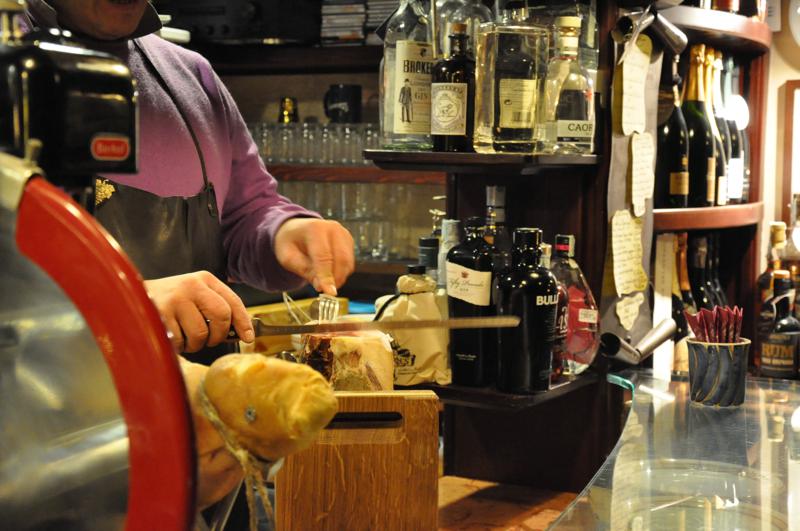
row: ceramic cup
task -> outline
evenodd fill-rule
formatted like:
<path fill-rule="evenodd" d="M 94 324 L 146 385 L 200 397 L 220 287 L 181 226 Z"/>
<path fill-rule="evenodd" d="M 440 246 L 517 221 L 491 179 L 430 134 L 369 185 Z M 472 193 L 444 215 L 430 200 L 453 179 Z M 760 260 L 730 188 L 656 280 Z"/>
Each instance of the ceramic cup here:
<path fill-rule="evenodd" d="M 689 353 L 689 368 L 690 396 L 692 401 L 705 405 L 725 407 L 742 405 L 745 395 L 745 384 L 750 344 L 750 340 L 744 339 L 737 343 L 706 343 L 691 339 L 687 341 Z"/>

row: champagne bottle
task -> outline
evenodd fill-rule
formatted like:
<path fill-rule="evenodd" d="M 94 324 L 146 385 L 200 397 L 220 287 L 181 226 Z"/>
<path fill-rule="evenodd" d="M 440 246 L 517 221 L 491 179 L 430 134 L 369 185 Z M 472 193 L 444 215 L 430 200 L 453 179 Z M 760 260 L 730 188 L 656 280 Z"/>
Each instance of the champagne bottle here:
<path fill-rule="evenodd" d="M 677 243 L 678 247 L 677 258 L 678 275 L 681 298 L 686 309 L 692 314 L 697 314 L 698 307 L 693 295 L 688 269 L 688 234 L 684 232 L 677 235 Z"/>
<path fill-rule="evenodd" d="M 722 99 L 731 142 L 731 154 L 728 164 L 728 202 L 734 204 L 743 203 L 744 171 L 744 153 L 742 137 L 742 133 L 737 126 L 732 108 L 734 59 L 729 56 L 724 61 L 724 67 L 722 75 Z"/>
<path fill-rule="evenodd" d="M 713 108 L 713 89 L 715 49 L 707 47 L 706 50 L 704 66 L 704 79 L 705 103 L 704 108 L 707 120 L 710 125 L 714 140 L 715 152 L 715 189 L 714 204 L 720 206 L 727 204 L 727 161 L 725 157 L 725 151 L 724 142 L 718 128 L 716 118 Z"/>
<path fill-rule="evenodd" d="M 705 52 L 705 45 L 699 44 L 692 46 L 690 53 L 690 65 L 686 87 L 686 95 L 681 107 L 683 112 L 689 134 L 689 206 L 696 207 L 713 206 L 715 202 L 716 182 L 716 165 L 715 140 L 708 120 L 704 112 L 705 98 L 703 79 Z"/>
<path fill-rule="evenodd" d="M 714 59 L 712 63 L 712 74 L 711 105 L 713 110 L 717 128 L 720 134 L 725 163 L 725 168 L 724 183 L 718 185 L 718 197 L 717 204 L 722 205 L 729 203 L 728 191 L 729 168 L 732 155 L 732 145 L 731 134 L 726 117 L 726 113 L 723 102 L 722 91 L 722 80 L 723 60 L 722 51 L 716 50 L 714 54 Z"/>
<path fill-rule="evenodd" d="M 689 186 L 688 162 L 689 158 L 689 141 L 687 127 L 680 104 L 678 65 L 679 58 L 677 54 L 672 61 L 665 60 L 665 68 L 662 74 L 662 82 L 659 94 L 658 121 L 658 156 L 656 161 L 654 199 L 655 208 L 682 208 L 688 206 Z"/>

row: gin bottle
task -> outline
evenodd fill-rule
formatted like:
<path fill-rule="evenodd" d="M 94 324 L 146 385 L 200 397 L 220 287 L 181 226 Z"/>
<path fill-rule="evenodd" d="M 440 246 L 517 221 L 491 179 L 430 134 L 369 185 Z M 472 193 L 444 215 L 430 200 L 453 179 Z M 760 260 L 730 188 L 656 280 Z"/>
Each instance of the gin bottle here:
<path fill-rule="evenodd" d="M 450 26 L 452 30 L 450 53 L 447 57 L 436 62 L 432 71 L 432 80 L 431 131 L 434 151 L 445 152 L 472 152 L 474 118 L 475 62 L 466 54 L 467 26 L 461 23 L 455 23 Z"/>
<path fill-rule="evenodd" d="M 589 153 L 593 152 L 594 124 L 594 100 L 592 80 L 578 59 L 581 18 L 572 16 L 564 16 L 556 18 L 556 51 L 549 65 L 544 85 L 544 100 L 542 108 L 542 134 L 541 151 L 556 153 Z"/>
<path fill-rule="evenodd" d="M 431 69 L 434 62 L 428 0 L 401 0 L 400 7 L 387 23 L 384 41 L 384 55 L 381 67 L 381 118 L 382 143 L 385 148 L 414 150 L 431 148 Z"/>

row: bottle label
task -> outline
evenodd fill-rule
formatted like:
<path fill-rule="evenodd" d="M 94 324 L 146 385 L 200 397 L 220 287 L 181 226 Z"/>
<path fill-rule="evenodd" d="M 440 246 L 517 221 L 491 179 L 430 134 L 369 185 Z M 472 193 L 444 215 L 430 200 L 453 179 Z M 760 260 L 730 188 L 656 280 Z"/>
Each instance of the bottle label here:
<path fill-rule="evenodd" d="M 396 42 L 396 55 L 394 84 L 395 88 L 394 100 L 395 106 L 393 132 L 400 134 L 430 134 L 431 122 L 431 72 L 433 61 L 431 47 L 429 43 L 404 40 Z"/>
<path fill-rule="evenodd" d="M 683 171 L 679 172 L 674 172 L 670 173 L 670 195 L 686 196 L 689 192 L 689 175 L 688 171 Z"/>
<path fill-rule="evenodd" d="M 706 201 L 713 205 L 715 204 L 716 194 L 716 161 L 714 157 L 709 157 L 707 164 L 707 173 L 706 178 L 707 184 L 706 197 Z"/>
<path fill-rule="evenodd" d="M 723 206 L 727 204 L 728 200 L 727 194 L 728 190 L 727 177 L 722 176 L 718 179 L 717 186 L 717 199 L 716 204 L 719 206 Z"/>
<path fill-rule="evenodd" d="M 536 80 L 524 79 L 500 79 L 498 97 L 500 106 L 499 128 L 521 129 L 533 128 L 538 94 L 538 84 Z"/>
<path fill-rule="evenodd" d="M 744 178 L 744 166 L 742 158 L 730 158 L 728 166 L 728 198 L 730 199 L 741 200 L 743 196 Z"/>
<path fill-rule="evenodd" d="M 761 368 L 762 372 L 772 375 L 782 375 L 793 376 L 796 372 L 797 368 L 795 364 L 795 354 L 798 348 L 798 340 L 800 340 L 800 333 L 770 333 L 763 342 L 761 349 Z"/>
<path fill-rule="evenodd" d="M 594 309 L 583 308 L 579 310 L 578 319 L 580 323 L 592 324 L 596 324 L 598 321 L 598 311 Z"/>
<path fill-rule="evenodd" d="M 447 292 L 448 296 L 464 301 L 476 306 L 489 306 L 491 301 L 491 295 L 492 273 L 473 270 L 447 261 Z"/>
<path fill-rule="evenodd" d="M 570 142 L 593 139 L 594 134 L 594 122 L 589 120 L 558 120 L 557 125 L 557 141 L 562 142 Z"/>
<path fill-rule="evenodd" d="M 432 105 L 431 126 L 431 134 L 435 135 L 466 136 L 467 125 L 468 85 L 464 83 L 432 83 L 431 88 Z"/>

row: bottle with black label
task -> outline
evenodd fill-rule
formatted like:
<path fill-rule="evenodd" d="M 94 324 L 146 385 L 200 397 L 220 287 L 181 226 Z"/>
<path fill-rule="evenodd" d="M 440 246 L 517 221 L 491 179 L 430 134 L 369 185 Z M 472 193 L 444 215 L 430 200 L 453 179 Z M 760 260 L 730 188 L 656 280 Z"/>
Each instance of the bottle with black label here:
<path fill-rule="evenodd" d="M 798 347 L 800 343 L 800 322 L 791 313 L 791 307 L 794 289 L 789 271 L 779 270 L 773 273 L 775 295 L 771 302 L 774 308 L 775 314 L 774 323 L 765 337 L 761 345 L 761 358 L 760 375 L 786 379 L 798 379 Z"/>
<path fill-rule="evenodd" d="M 497 279 L 497 314 L 518 316 L 522 320 L 518 327 L 500 329 L 498 345 L 498 369 L 497 386 L 499 390 L 512 393 L 535 393 L 549 390 L 552 365 L 553 346 L 556 330 L 556 317 L 558 301 L 558 283 L 554 275 L 546 268 L 540 265 L 540 246 L 542 242 L 542 230 L 522 228 L 514 231 L 513 270 Z"/>
<path fill-rule="evenodd" d="M 492 247 L 484 239 L 484 219 L 477 217 L 466 219 L 465 226 L 465 239 L 448 252 L 446 269 L 447 283 L 448 307 L 450 317 L 481 317 L 494 315 L 494 308 L 491 302 L 493 257 Z M 457 385 L 474 386 L 487 386 L 493 382 L 496 363 L 496 347 L 494 330 L 488 329 L 464 329 L 451 331 L 449 351 L 453 382 Z"/>
<path fill-rule="evenodd" d="M 688 162 L 689 158 L 689 136 L 682 110 L 679 91 L 680 77 L 678 73 L 678 63 L 680 56 L 676 55 L 672 61 L 668 61 L 666 57 L 659 93 L 657 137 L 658 141 L 655 173 L 654 204 L 655 208 L 683 208 L 688 206 L 689 186 Z"/>
<path fill-rule="evenodd" d="M 472 145 L 474 122 L 475 62 L 467 54 L 467 26 L 462 23 L 453 23 L 451 28 L 449 57 L 436 62 L 432 71 L 431 100 L 431 132 L 434 151 L 445 152 L 474 152 Z"/>
<path fill-rule="evenodd" d="M 705 45 L 700 44 L 692 46 L 690 53 L 690 66 L 688 72 L 685 97 L 681 107 L 684 115 L 689 135 L 689 207 L 703 207 L 714 206 L 716 197 L 716 162 L 715 139 L 710 125 L 705 113 L 704 70 L 705 54 Z"/>

